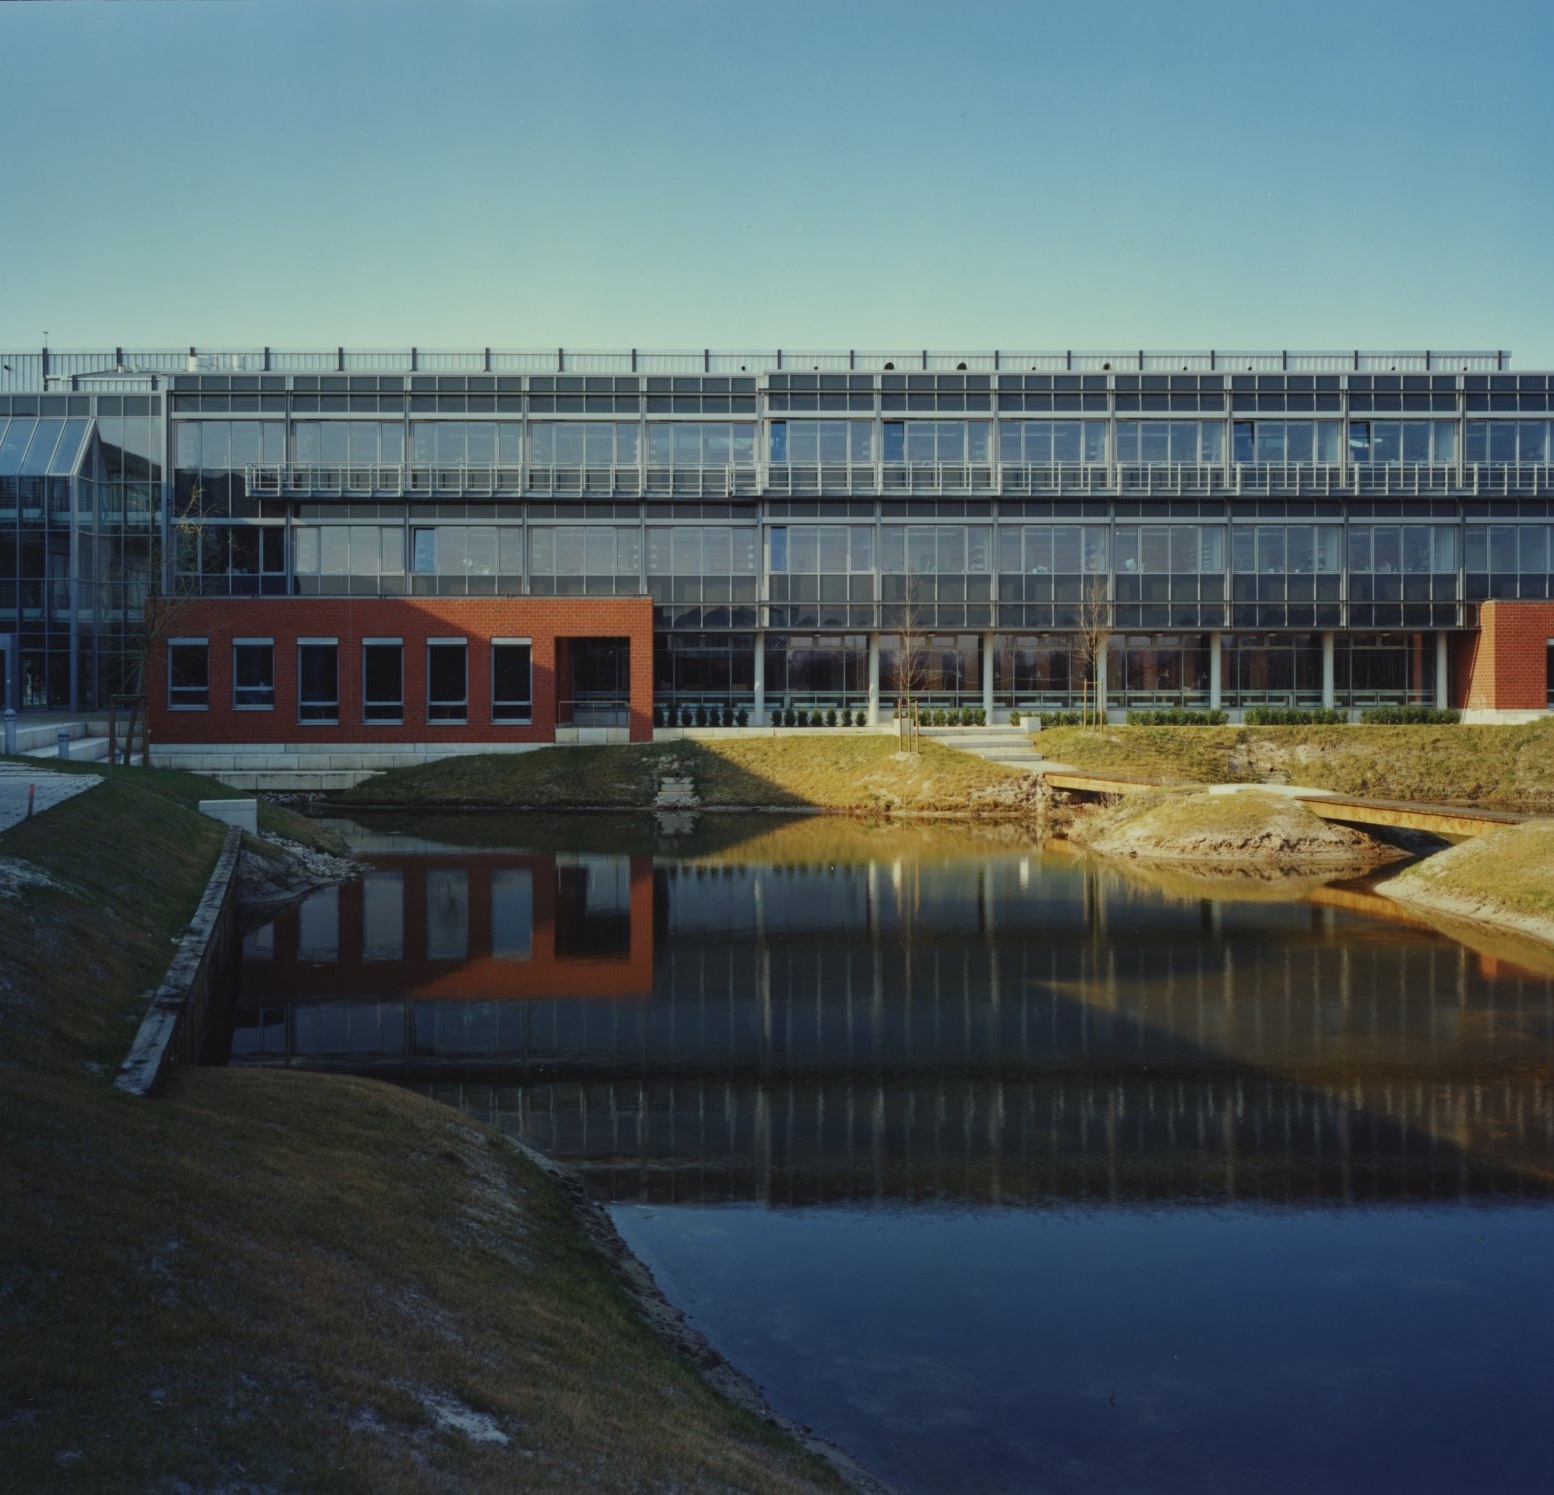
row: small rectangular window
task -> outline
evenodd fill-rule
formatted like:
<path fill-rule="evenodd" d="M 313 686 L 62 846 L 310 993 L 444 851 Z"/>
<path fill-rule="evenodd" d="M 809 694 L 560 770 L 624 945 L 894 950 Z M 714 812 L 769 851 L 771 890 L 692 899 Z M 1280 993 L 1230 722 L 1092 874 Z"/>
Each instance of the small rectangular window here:
<path fill-rule="evenodd" d="M 401 639 L 364 639 L 363 644 L 363 718 L 365 722 L 382 724 L 397 723 L 403 721 L 403 645 Z"/>
<path fill-rule="evenodd" d="M 493 639 L 492 644 L 492 685 L 491 708 L 493 721 L 517 724 L 532 722 L 532 687 L 531 644 L 529 640 Z"/>
<path fill-rule="evenodd" d="M 208 641 L 204 639 L 178 638 L 169 640 L 168 653 L 168 705 L 171 710 L 208 710 L 209 695 Z"/>
<path fill-rule="evenodd" d="M 275 687 L 273 639 L 236 639 L 233 643 L 233 707 L 237 710 L 269 710 L 274 708 Z"/>
<path fill-rule="evenodd" d="M 429 528 L 419 528 L 412 531 L 412 569 L 414 573 L 424 575 L 437 574 L 437 530 Z"/>
<path fill-rule="evenodd" d="M 338 722 L 339 710 L 338 667 L 338 640 L 303 640 L 298 643 L 298 720 L 304 724 L 331 725 Z"/>
<path fill-rule="evenodd" d="M 429 722 L 462 723 L 468 719 L 466 641 L 462 639 L 431 639 L 427 646 L 427 714 Z"/>

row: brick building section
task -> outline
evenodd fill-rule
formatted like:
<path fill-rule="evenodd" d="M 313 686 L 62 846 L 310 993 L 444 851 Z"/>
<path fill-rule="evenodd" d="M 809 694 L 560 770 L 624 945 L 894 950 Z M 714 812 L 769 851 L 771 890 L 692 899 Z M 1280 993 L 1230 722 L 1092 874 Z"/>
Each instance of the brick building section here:
<path fill-rule="evenodd" d="M 149 661 L 148 704 L 152 742 L 163 744 L 244 744 L 545 743 L 555 742 L 559 661 L 565 666 L 571 640 L 625 638 L 630 643 L 629 736 L 632 742 L 651 742 L 653 674 L 652 602 L 647 598 L 248 598 L 237 608 L 225 599 L 195 600 L 181 606 L 172 636 L 209 640 L 209 709 L 168 710 L 166 645 Z M 530 725 L 491 722 L 491 639 L 530 639 L 533 701 Z M 403 721 L 390 724 L 364 722 L 362 704 L 362 640 L 403 639 Z M 338 639 L 339 721 L 333 725 L 298 721 L 298 640 Z M 427 721 L 427 640 L 466 638 L 468 721 L 458 724 Z M 233 640 L 241 638 L 274 641 L 275 703 L 273 710 L 233 710 Z"/>
<path fill-rule="evenodd" d="M 1454 677 L 1459 683 L 1455 704 L 1465 708 L 1508 711 L 1545 710 L 1550 706 L 1549 641 L 1554 639 L 1554 601 L 1488 601 L 1480 606 L 1480 632 L 1458 638 Z"/>

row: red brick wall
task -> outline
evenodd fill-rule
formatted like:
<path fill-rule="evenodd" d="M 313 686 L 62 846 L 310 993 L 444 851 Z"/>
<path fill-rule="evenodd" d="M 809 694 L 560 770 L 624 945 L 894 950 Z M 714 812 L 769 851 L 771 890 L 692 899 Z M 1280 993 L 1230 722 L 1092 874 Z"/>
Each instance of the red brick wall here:
<path fill-rule="evenodd" d="M 1457 703 L 1467 708 L 1510 710 L 1542 710 L 1548 708 L 1547 643 L 1554 638 L 1554 602 L 1487 601 L 1480 606 L 1480 631 L 1474 647 L 1463 650 L 1460 678 L 1464 683 Z"/>
<path fill-rule="evenodd" d="M 202 599 L 181 606 L 173 636 L 209 639 L 209 709 L 170 711 L 167 705 L 165 644 L 150 662 L 148 695 L 152 743 L 236 743 L 553 742 L 556 721 L 558 641 L 570 638 L 626 637 L 630 643 L 630 740 L 651 741 L 653 661 L 651 600 L 644 598 L 256 598 L 240 600 Z M 490 718 L 490 639 L 506 637 L 532 639 L 533 720 L 531 725 L 493 724 Z M 401 724 L 375 724 L 362 721 L 361 639 L 376 637 L 403 639 L 404 718 Z M 340 707 L 337 725 L 299 723 L 297 708 L 297 639 L 338 639 Z M 426 639 L 467 638 L 468 722 L 458 725 L 428 722 L 426 715 Z M 275 649 L 275 707 L 270 711 L 232 709 L 232 641 L 236 638 L 273 638 Z"/>

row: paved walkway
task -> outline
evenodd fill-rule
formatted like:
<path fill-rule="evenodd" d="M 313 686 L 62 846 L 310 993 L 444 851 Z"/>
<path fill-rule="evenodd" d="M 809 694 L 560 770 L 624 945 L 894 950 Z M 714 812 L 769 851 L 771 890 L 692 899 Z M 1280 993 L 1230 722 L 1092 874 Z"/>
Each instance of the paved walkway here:
<path fill-rule="evenodd" d="M 28 785 L 34 786 L 34 813 L 39 813 L 96 785 L 101 780 L 97 774 L 62 774 L 36 769 L 13 761 L 0 761 L 0 834 L 27 817 Z"/>

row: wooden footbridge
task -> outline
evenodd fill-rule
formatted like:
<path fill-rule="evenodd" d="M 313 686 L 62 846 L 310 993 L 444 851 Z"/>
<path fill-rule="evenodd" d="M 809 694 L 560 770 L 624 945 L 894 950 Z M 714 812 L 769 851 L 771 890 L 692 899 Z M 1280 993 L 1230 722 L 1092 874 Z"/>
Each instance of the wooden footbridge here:
<path fill-rule="evenodd" d="M 1189 793 L 1193 792 L 1230 793 L 1256 791 L 1271 792 L 1297 800 L 1323 819 L 1359 826 L 1402 828 L 1423 831 L 1452 840 L 1467 839 L 1541 817 L 1479 807 L 1368 798 L 1297 786 L 1258 784 L 1201 785 L 1163 782 L 1134 775 L 1122 775 L 1067 768 L 1056 764 L 1047 767 L 1043 774 L 1051 788 L 1085 796 L 1110 796 L 1154 792 Z"/>

